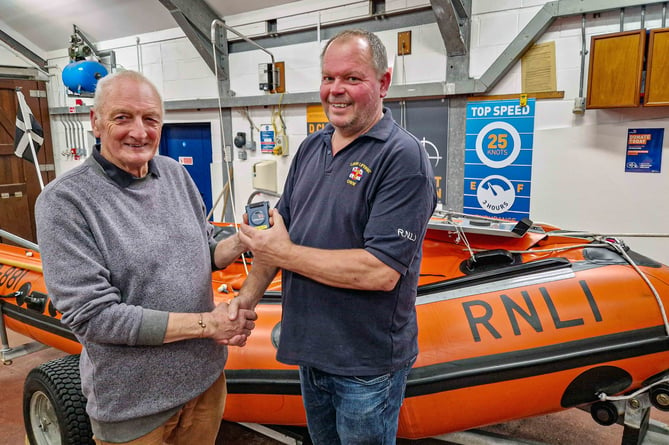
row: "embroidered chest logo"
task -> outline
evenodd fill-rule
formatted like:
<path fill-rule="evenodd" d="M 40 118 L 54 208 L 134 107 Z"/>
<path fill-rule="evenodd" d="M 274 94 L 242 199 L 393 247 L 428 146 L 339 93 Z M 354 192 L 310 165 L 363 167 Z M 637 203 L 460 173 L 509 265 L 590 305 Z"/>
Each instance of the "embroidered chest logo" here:
<path fill-rule="evenodd" d="M 351 173 L 349 174 L 349 178 L 355 181 L 360 181 L 363 175 L 363 171 L 362 168 L 358 167 L 353 167 Z"/>
<path fill-rule="evenodd" d="M 356 186 L 363 179 L 365 175 L 371 173 L 371 169 L 363 163 L 355 161 L 350 164 L 351 170 L 348 176 L 347 183 L 352 186 Z"/>

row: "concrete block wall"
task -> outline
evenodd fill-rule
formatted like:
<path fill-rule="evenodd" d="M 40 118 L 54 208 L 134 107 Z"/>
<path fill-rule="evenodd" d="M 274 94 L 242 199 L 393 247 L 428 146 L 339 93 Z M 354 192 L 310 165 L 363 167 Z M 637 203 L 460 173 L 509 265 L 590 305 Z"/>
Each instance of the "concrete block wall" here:
<path fill-rule="evenodd" d="M 664 158 L 661 173 L 625 173 L 625 164 L 627 132 L 629 128 L 663 128 L 669 133 L 669 107 L 591 109 L 580 115 L 572 113 L 575 98 L 579 97 L 581 58 L 581 16 L 557 19 L 536 43 L 555 41 L 556 52 L 557 89 L 565 93 L 562 100 L 539 100 L 536 107 L 530 216 L 533 220 L 548 222 L 570 229 L 616 234 L 669 233 L 666 223 L 669 217 L 669 208 L 662 198 L 664 190 L 669 189 L 669 165 Z M 478 78 L 546 1 L 509 0 L 497 2 L 473 1 L 470 75 Z M 586 15 L 586 51 L 590 49 L 591 36 L 620 32 L 620 10 Z M 633 249 L 665 263 L 669 262 L 669 242 L 667 238 L 640 238 L 622 237 Z M 489 94 L 514 94 L 521 91 L 521 69 L 519 61 Z M 645 10 L 644 25 L 645 29 L 661 28 L 662 5 L 648 5 Z M 624 10 L 623 31 L 641 28 L 641 7 L 631 7 Z M 585 57 L 584 93 L 587 97 L 587 77 L 589 60 Z M 665 133 L 663 157 L 668 157 L 669 135 Z"/>
<path fill-rule="evenodd" d="M 662 199 L 664 190 L 669 189 L 669 168 L 665 159 L 662 174 L 624 173 L 627 128 L 669 128 L 669 108 L 662 107 L 626 109 L 588 110 L 580 116 L 572 112 L 575 98 L 579 97 L 581 61 L 581 16 L 557 19 L 539 39 L 538 43 L 555 41 L 557 89 L 564 92 L 564 99 L 538 100 L 536 109 L 531 202 L 531 217 L 536 221 L 545 221 L 568 228 L 616 233 L 667 233 L 664 221 L 669 220 L 669 208 Z M 99 43 L 99 50 L 115 49 L 120 66 L 141 70 L 154 80 L 166 100 L 217 98 L 215 78 L 179 29 L 165 31 Z M 472 0 L 470 76 L 475 79 L 481 76 L 547 1 L 541 0 Z M 389 49 L 396 84 L 444 82 L 447 59 L 441 35 L 436 24 L 391 30 L 379 33 Z M 302 0 L 283 7 L 278 11 L 272 8 L 225 18 L 227 24 L 250 36 L 264 32 L 264 21 L 279 16 L 277 27 L 285 29 L 362 14 L 363 2 L 342 3 L 334 0 Z M 252 190 L 252 164 L 267 159 L 277 160 L 279 191 L 293 155 L 306 135 L 306 104 L 282 107 L 289 140 L 290 156 L 280 157 L 249 151 L 246 161 L 234 156 L 235 194 L 238 215 Z M 277 61 L 286 61 L 286 86 L 289 93 L 318 91 L 320 78 L 319 55 L 323 42 L 316 41 L 271 50 Z M 257 65 L 268 58 L 266 53 L 256 50 L 230 54 L 231 89 L 239 96 L 259 95 Z M 214 169 L 223 167 L 223 146 L 232 145 L 232 141 L 223 141 L 218 130 L 218 115 L 211 110 L 167 112 L 166 122 L 211 122 L 214 139 Z M 591 36 L 620 31 L 620 12 L 616 11 L 586 16 L 586 43 L 589 50 Z M 669 242 L 663 238 L 628 238 L 627 241 L 634 249 L 669 264 Z M 521 65 L 518 61 L 488 94 L 516 94 L 521 92 Z M 55 75 L 48 96 L 52 107 L 73 104 L 73 99 L 65 98 L 59 77 Z M 396 56 L 397 31 L 412 30 L 412 55 Z M 271 123 L 274 110 L 270 107 L 251 107 L 248 112 L 255 126 Z M 644 27 L 651 29 L 661 27 L 661 4 L 646 7 Z M 641 24 L 641 7 L 625 8 L 624 30 L 638 29 Z M 250 124 L 238 109 L 232 111 L 233 136 L 243 130 L 249 138 Z M 428 0 L 386 0 L 387 11 L 430 4 Z M 49 63 L 63 67 L 67 62 L 66 48 L 48 55 Z M 53 123 L 54 147 L 63 147 L 64 133 L 61 124 Z M 71 168 L 73 161 L 61 161 L 56 172 Z M 217 196 L 224 184 L 214 179 L 213 195 Z M 584 87 L 587 91 L 588 60 L 586 56 Z M 6 59 L 0 45 L 0 65 Z M 254 139 L 259 145 L 259 133 L 254 129 Z M 665 135 L 665 148 L 669 142 L 669 135 Z"/>

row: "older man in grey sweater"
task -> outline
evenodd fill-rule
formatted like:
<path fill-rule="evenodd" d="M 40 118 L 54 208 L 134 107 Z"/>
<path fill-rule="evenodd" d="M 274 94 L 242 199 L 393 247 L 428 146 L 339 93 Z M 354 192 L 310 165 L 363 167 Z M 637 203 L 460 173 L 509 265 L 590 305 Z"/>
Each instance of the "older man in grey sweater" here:
<path fill-rule="evenodd" d="M 98 85 L 90 122 L 100 144 L 83 164 L 58 177 L 40 194 L 36 207 L 37 226 L 46 283 L 55 306 L 62 314 L 62 322 L 69 326 L 83 346 L 80 362 L 81 380 L 96 443 L 165 443 L 214 444 L 225 401 L 225 379 L 223 373 L 228 344 L 243 346 L 254 325 L 255 315 L 251 310 L 232 321 L 227 315 L 227 304 L 214 305 L 211 281 L 212 268 L 225 267 L 245 250 L 237 235 L 217 243 L 207 222 L 201 196 L 185 169 L 172 159 L 157 155 L 163 116 L 162 100 L 154 85 L 138 72 L 122 71 L 103 78 Z"/>

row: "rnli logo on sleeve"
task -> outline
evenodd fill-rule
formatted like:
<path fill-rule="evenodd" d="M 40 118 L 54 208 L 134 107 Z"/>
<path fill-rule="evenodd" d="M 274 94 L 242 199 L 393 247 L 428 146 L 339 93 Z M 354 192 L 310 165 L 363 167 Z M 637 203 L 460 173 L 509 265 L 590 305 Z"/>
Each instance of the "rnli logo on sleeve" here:
<path fill-rule="evenodd" d="M 356 186 L 364 177 L 366 175 L 371 173 L 371 169 L 364 164 L 359 162 L 353 162 L 350 164 L 351 170 L 347 179 L 347 183 L 352 186 Z"/>
<path fill-rule="evenodd" d="M 410 241 L 414 242 L 418 239 L 417 238 L 416 234 L 407 230 L 398 227 L 397 231 L 397 235 L 402 238 L 404 238 Z"/>

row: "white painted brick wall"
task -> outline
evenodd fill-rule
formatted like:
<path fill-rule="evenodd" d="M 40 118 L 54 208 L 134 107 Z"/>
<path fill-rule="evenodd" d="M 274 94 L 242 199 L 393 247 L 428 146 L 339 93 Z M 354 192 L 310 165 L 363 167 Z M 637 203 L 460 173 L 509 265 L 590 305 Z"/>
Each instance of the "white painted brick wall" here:
<path fill-rule="evenodd" d="M 564 99 L 539 100 L 536 108 L 531 206 L 531 218 L 569 228 L 621 232 L 667 232 L 665 221 L 669 220 L 669 207 L 661 197 L 664 190 L 669 190 L 669 166 L 665 165 L 661 174 L 624 173 L 627 128 L 669 128 L 669 109 L 664 107 L 629 109 L 587 110 L 583 116 L 572 113 L 573 102 L 579 93 L 581 58 L 581 16 L 559 19 L 539 38 L 539 42 L 555 41 L 557 88 L 565 94 Z M 217 95 L 215 78 L 179 29 L 140 36 L 142 69 L 157 85 L 166 100 L 211 98 Z M 475 79 L 481 76 L 546 2 L 541 0 L 473 0 L 469 75 Z M 380 32 L 394 66 L 394 83 L 405 84 L 444 81 L 447 60 L 441 34 L 435 24 Z M 342 8 L 339 0 L 304 0 L 277 10 L 273 8 L 225 18 L 227 24 L 252 33 L 261 31 L 265 20 L 279 16 L 278 26 L 282 29 L 366 13 L 367 1 Z M 320 82 L 319 55 L 322 42 L 313 42 L 286 48 L 272 48 L 276 61 L 286 61 L 286 87 L 290 93 L 317 91 Z M 269 58 L 260 50 L 231 54 L 230 59 L 231 88 L 238 96 L 261 95 L 258 85 L 258 64 Z M 252 165 L 260 160 L 276 159 L 280 185 L 290 165 L 291 156 L 278 158 L 260 153 L 259 149 L 245 161 L 234 160 L 237 211 L 240 215 L 251 190 Z M 221 165 L 222 141 L 217 130 L 218 114 L 209 110 L 167 113 L 167 122 L 210 121 L 214 135 L 214 168 Z M 284 117 L 288 130 L 290 154 L 294 154 L 306 134 L 305 105 L 284 106 Z M 588 50 L 591 36 L 620 31 L 620 11 L 587 16 L 586 39 Z M 116 49 L 119 63 L 128 68 L 138 67 L 135 35 L 124 39 L 99 43 L 99 49 Z M 669 243 L 662 239 L 633 239 L 628 242 L 636 250 L 669 264 Z M 491 94 L 520 94 L 521 67 L 518 61 L 492 90 Z M 65 100 L 58 70 L 57 75 L 49 86 L 49 99 L 52 106 L 73 105 L 74 99 Z M 412 55 L 396 57 L 396 33 L 401 30 L 412 30 Z M 248 110 L 256 125 L 271 123 L 272 108 L 258 107 Z M 645 24 L 648 29 L 660 27 L 661 4 L 646 8 Z M 639 28 L 641 8 L 625 9 L 624 30 Z M 430 4 L 425 0 L 387 0 L 387 11 Z M 232 112 L 233 135 L 238 131 L 249 133 L 249 122 L 236 110 Z M 49 62 L 62 68 L 67 62 L 67 54 L 64 49 L 48 54 Z M 53 123 L 54 147 L 64 146 L 64 134 L 61 124 Z M 0 64 L 17 64 L 16 57 L 0 46 Z M 57 160 L 57 172 L 70 168 L 73 163 Z M 213 184 L 214 196 L 218 196 L 222 183 Z M 587 81 L 588 60 L 586 56 L 585 86 Z M 664 147 L 669 143 L 669 134 L 665 134 Z M 253 138 L 259 143 L 257 130 Z"/>

